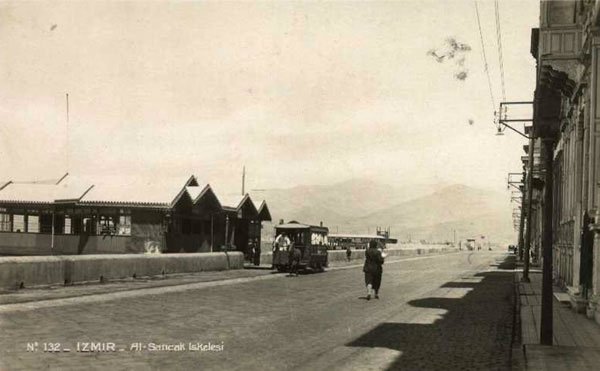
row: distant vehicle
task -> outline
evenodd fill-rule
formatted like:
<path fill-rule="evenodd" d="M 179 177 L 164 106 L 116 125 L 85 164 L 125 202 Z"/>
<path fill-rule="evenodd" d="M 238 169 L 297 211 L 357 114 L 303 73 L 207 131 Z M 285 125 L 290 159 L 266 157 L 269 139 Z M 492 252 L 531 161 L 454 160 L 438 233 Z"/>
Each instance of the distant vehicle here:
<path fill-rule="evenodd" d="M 355 249 L 367 249 L 368 243 L 372 240 L 377 240 L 385 249 L 385 244 L 391 240 L 398 242 L 394 239 L 389 239 L 383 236 L 377 235 L 369 235 L 347 234 L 331 234 L 328 236 L 329 246 L 329 250 L 336 250 L 340 249 L 343 250 L 349 247 Z"/>
<path fill-rule="evenodd" d="M 328 246 L 328 228 L 322 226 L 314 226 L 300 223 L 296 221 L 290 221 L 290 222 L 277 225 L 275 228 L 276 237 L 284 232 L 301 252 L 300 269 L 310 268 L 314 270 L 321 270 L 328 265 L 327 244 Z M 279 271 L 284 271 L 289 270 L 288 251 L 280 249 L 274 249 L 273 254 L 273 267 Z"/>

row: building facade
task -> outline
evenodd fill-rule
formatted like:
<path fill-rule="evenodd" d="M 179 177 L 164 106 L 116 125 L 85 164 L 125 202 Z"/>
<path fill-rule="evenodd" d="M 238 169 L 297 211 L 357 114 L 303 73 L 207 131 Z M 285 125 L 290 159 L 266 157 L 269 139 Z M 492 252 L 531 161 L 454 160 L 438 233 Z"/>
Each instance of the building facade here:
<path fill-rule="evenodd" d="M 209 184 L 200 185 L 195 176 L 165 179 L 158 177 L 152 179 L 126 178 L 113 179 L 109 177 L 94 179 L 66 175 L 54 184 L 20 183 L 11 181 L 0 185 L 0 255 L 50 255 L 73 254 L 140 253 L 168 253 L 220 251 L 224 248 L 238 250 L 246 253 L 255 245 L 260 245 L 260 231 L 263 221 L 270 221 L 271 217 L 265 201 L 257 209 L 249 195 L 239 196 L 239 202 L 232 205 L 223 205 Z"/>
<path fill-rule="evenodd" d="M 543 256 L 544 233 L 551 232 L 552 274 L 554 282 L 564 287 L 569 292 L 573 306 L 578 310 L 586 312 L 600 322 L 600 265 L 598 259 L 600 252 L 600 189 L 600 99 L 598 88 L 600 80 L 600 2 L 593 0 L 571 1 L 540 1 L 540 27 L 531 31 L 531 53 L 537 61 L 537 83 L 534 102 L 534 121 L 533 125 L 534 161 L 533 171 L 529 171 L 529 164 L 525 160 L 524 165 L 532 179 L 533 197 L 531 206 L 532 212 L 527 215 L 527 223 L 531 225 L 531 249 L 534 264 Z M 551 210 L 551 225 L 542 223 L 547 210 Z M 527 145 L 526 154 L 531 149 Z"/>

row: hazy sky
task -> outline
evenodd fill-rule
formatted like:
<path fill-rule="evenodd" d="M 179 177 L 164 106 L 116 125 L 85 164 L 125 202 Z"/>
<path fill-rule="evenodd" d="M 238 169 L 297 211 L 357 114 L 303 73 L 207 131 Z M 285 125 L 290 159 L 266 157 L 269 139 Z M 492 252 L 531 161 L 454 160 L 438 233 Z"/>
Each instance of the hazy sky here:
<path fill-rule="evenodd" d="M 307 3 L 293 2 L 37 2 L 0 2 L 0 179 L 53 178 L 63 173 L 67 170 L 79 174 L 195 174 L 224 193 L 239 189 L 242 165 L 247 167 L 247 188 L 285 187 L 300 184 L 325 184 L 352 178 L 370 177 L 387 183 L 436 182 L 460 183 L 504 190 L 508 171 L 520 171 L 523 139 L 512 132 L 500 137 L 494 136 L 493 115 L 473 1 L 420 1 Z M 500 11 L 507 100 L 532 100 L 535 80 L 535 62 L 529 53 L 530 29 L 538 25 L 539 1 L 500 1 Z M 501 99 L 500 78 L 493 1 L 479 1 L 485 45 L 496 103 Z M 426 52 L 435 48 L 439 54 L 449 36 L 472 47 L 464 54 L 467 79 L 456 79 L 458 57 L 440 64 Z M 70 118 L 67 135 L 65 95 L 70 95 Z"/>

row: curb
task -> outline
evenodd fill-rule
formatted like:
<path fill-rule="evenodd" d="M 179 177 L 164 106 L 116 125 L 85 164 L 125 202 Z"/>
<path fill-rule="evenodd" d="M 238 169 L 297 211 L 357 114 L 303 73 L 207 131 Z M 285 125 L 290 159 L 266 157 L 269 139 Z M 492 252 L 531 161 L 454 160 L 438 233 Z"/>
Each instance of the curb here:
<path fill-rule="evenodd" d="M 527 370 L 527 365 L 526 349 L 523 343 L 522 345 L 521 320 L 521 315 L 520 286 L 519 275 L 517 270 L 518 262 L 515 262 L 514 287 L 514 295 L 515 295 L 513 311 L 513 324 L 511 344 L 510 364 L 512 370 Z"/>

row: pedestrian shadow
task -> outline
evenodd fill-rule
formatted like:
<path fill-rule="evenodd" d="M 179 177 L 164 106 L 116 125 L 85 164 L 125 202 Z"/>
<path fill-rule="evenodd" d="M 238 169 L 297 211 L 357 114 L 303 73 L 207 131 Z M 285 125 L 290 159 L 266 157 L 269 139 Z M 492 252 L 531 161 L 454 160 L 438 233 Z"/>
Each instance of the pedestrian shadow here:
<path fill-rule="evenodd" d="M 514 292 L 513 287 L 514 277 L 512 271 L 481 272 L 473 277 L 465 278 L 466 282 L 460 280 L 446 283 L 441 287 L 449 289 L 443 297 L 430 297 L 407 302 L 410 306 L 423 309 L 416 312 L 410 323 L 387 322 L 380 325 L 345 345 L 351 347 L 385 348 L 396 351 L 400 354 L 385 368 L 391 370 L 443 370 L 466 369 L 489 370 L 509 370 L 511 366 L 511 354 L 513 327 Z M 504 267 L 514 266 L 514 257 L 509 257 L 502 263 Z"/>

